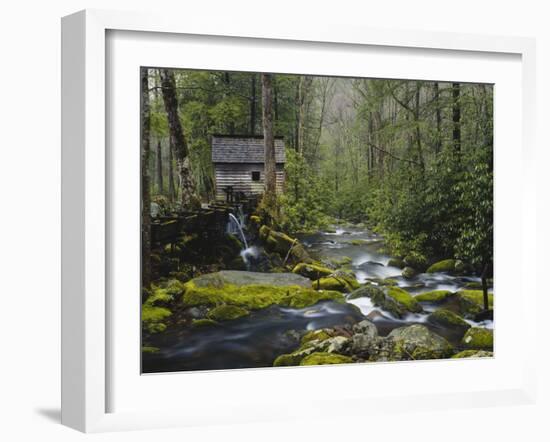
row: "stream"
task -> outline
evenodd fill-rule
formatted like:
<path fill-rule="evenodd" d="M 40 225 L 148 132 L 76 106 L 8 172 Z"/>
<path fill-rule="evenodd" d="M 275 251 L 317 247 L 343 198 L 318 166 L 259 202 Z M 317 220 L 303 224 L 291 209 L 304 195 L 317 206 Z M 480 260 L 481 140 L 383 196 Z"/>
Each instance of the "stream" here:
<path fill-rule="evenodd" d="M 456 335 L 456 330 L 447 330 L 433 325 L 426 321 L 428 314 L 436 309 L 436 305 L 422 303 L 424 313 L 410 313 L 402 319 L 397 319 L 372 304 L 370 298 L 364 297 L 348 301 L 343 304 L 327 300 L 301 310 L 276 306 L 253 312 L 248 316 L 211 327 L 171 327 L 167 331 L 152 336 L 149 344 L 160 349 L 159 353 L 143 354 L 142 371 L 146 373 L 200 370 L 211 370 L 262 367 L 271 367 L 275 358 L 281 354 L 291 352 L 297 348 L 299 341 L 297 332 L 353 324 L 367 318 L 377 326 L 379 335 L 385 336 L 397 327 L 421 323 L 456 345 L 461 337 Z M 370 278 L 394 278 L 399 286 L 413 295 L 434 290 L 458 291 L 470 282 L 481 282 L 479 277 L 452 276 L 444 273 L 420 274 L 411 279 L 404 279 L 399 268 L 386 265 L 391 257 L 381 252 L 384 243 L 381 237 L 366 230 L 353 227 L 337 227 L 335 231 L 301 235 L 297 236 L 314 260 L 337 261 L 351 257 L 350 268 L 354 271 L 358 281 L 362 284 Z M 466 320 L 473 326 L 493 328 L 493 321 L 477 322 Z"/>

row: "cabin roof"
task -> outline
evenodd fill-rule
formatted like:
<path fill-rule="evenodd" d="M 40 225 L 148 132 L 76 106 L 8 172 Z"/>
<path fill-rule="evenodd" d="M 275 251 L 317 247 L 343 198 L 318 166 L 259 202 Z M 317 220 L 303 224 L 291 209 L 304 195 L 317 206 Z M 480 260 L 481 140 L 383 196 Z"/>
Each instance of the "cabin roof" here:
<path fill-rule="evenodd" d="M 263 136 L 248 136 L 212 135 L 212 159 L 213 163 L 264 163 L 264 141 Z M 275 155 L 276 163 L 285 163 L 285 151 L 283 137 L 275 137 Z"/>

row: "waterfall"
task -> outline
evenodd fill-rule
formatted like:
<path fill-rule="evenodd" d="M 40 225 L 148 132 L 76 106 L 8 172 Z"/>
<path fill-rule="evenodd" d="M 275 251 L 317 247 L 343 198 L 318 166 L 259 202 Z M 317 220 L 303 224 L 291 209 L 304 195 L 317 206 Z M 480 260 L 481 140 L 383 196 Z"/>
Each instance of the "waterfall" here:
<path fill-rule="evenodd" d="M 230 213 L 229 217 L 233 224 L 236 225 L 237 229 L 236 231 L 239 233 L 243 243 L 245 249 L 248 249 L 248 244 L 242 228 L 241 224 L 237 218 L 234 214 Z M 229 223 L 228 229 L 229 233 L 233 233 L 233 231 L 230 226 L 231 222 Z"/>

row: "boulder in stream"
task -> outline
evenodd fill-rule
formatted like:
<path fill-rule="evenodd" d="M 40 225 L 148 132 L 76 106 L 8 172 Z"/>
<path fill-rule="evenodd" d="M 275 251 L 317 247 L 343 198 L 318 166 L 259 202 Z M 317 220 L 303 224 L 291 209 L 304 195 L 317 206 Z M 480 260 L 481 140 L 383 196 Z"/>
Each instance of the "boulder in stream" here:
<path fill-rule="evenodd" d="M 459 329 L 465 331 L 472 326 L 457 314 L 445 309 L 438 309 L 428 315 L 427 320 L 432 324 L 442 327 L 446 328 Z"/>
<path fill-rule="evenodd" d="M 492 330 L 479 327 L 471 327 L 465 334 L 462 339 L 461 344 L 464 348 L 469 349 L 484 350 L 488 350 L 492 351 L 493 347 L 493 332 Z"/>
<path fill-rule="evenodd" d="M 457 275 L 463 273 L 465 268 L 464 264 L 461 260 L 449 259 L 444 260 L 440 261 L 433 264 L 427 269 L 426 273 L 436 273 L 441 272 L 453 274 Z"/>
<path fill-rule="evenodd" d="M 314 280 L 331 275 L 335 271 L 317 264 L 307 263 L 298 263 L 291 272 L 301 275 L 312 280 Z"/>
<path fill-rule="evenodd" d="M 392 354 L 392 358 L 399 360 L 407 360 L 440 359 L 450 357 L 453 352 L 453 346 L 444 338 L 431 331 L 425 326 L 419 324 L 415 324 L 410 326 L 402 327 L 393 330 L 388 336 L 396 342 Z"/>
<path fill-rule="evenodd" d="M 456 359 L 467 358 L 476 358 L 489 357 L 493 357 L 493 352 L 489 351 L 481 350 L 464 350 L 452 356 L 452 358 Z"/>
<path fill-rule="evenodd" d="M 215 273 L 202 275 L 187 282 L 184 286 L 185 290 L 182 299 L 183 304 L 189 307 L 196 306 L 205 306 L 214 307 L 224 305 L 236 306 L 250 311 L 265 308 L 273 305 L 277 305 L 295 308 L 303 308 L 324 300 L 344 301 L 343 295 L 339 292 L 327 290 L 319 291 L 313 290 L 310 280 L 294 273 L 266 273 L 235 271 L 221 271 Z"/>
<path fill-rule="evenodd" d="M 313 261 L 301 243 L 296 239 L 292 238 L 284 233 L 275 231 L 264 224 L 260 229 L 259 234 L 260 238 L 265 245 L 266 249 L 269 251 L 278 253 L 284 260 L 290 260 L 293 262 L 297 262 L 312 263 Z"/>

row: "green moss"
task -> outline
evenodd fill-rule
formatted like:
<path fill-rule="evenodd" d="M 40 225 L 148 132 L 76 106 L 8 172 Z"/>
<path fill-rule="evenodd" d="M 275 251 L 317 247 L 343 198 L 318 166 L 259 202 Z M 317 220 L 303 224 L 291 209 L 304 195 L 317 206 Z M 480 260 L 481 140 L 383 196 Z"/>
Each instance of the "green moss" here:
<path fill-rule="evenodd" d="M 185 292 L 183 296 L 183 302 L 188 306 L 203 305 L 216 306 L 225 304 L 237 306 L 249 310 L 256 310 L 275 305 L 297 308 L 303 308 L 324 300 L 330 300 L 343 301 L 343 295 L 335 291 L 318 291 L 308 288 L 297 286 L 244 285 L 240 286 L 229 284 L 215 286 L 197 287 L 192 280 L 185 285 Z"/>
<path fill-rule="evenodd" d="M 347 300 L 351 300 L 363 297 L 373 297 L 380 296 L 385 297 L 384 291 L 379 287 L 371 284 L 367 284 L 355 290 L 348 295 Z"/>
<path fill-rule="evenodd" d="M 344 266 L 352 263 L 352 258 L 348 256 L 344 256 L 340 258 L 334 258 L 330 259 L 330 263 L 336 266 Z"/>
<path fill-rule="evenodd" d="M 360 239 L 353 239 L 355 240 L 346 241 L 346 243 L 356 246 L 358 246 L 363 245 L 368 243 L 368 241 Z"/>
<path fill-rule="evenodd" d="M 427 268 L 428 264 L 427 258 L 423 255 L 419 253 L 415 252 L 410 252 L 403 260 L 405 265 L 413 268 L 419 271 L 423 271 Z"/>
<path fill-rule="evenodd" d="M 172 294 L 173 289 L 157 287 L 153 285 L 152 290 L 150 295 L 145 302 L 146 305 L 153 306 L 161 305 L 170 303 L 174 298 Z"/>
<path fill-rule="evenodd" d="M 251 215 L 249 219 L 252 225 L 259 227 L 261 223 L 261 219 L 259 216 L 255 215 Z"/>
<path fill-rule="evenodd" d="M 301 341 L 301 345 L 303 346 L 308 343 L 312 341 L 319 341 L 321 342 L 330 338 L 332 337 L 324 330 L 313 330 L 315 331 L 310 331 L 305 334 L 302 338 Z"/>
<path fill-rule="evenodd" d="M 307 347 L 307 345 L 291 353 L 278 356 L 275 360 L 273 364 L 274 367 L 285 366 L 295 366 L 299 365 L 302 360 L 303 359 L 314 351 L 313 347 Z"/>
<path fill-rule="evenodd" d="M 458 315 L 448 310 L 444 309 L 438 309 L 430 314 L 428 317 L 428 320 L 433 323 L 444 326 L 459 327 L 466 329 L 472 327 Z"/>
<path fill-rule="evenodd" d="M 472 327 L 467 331 L 462 339 L 461 343 L 465 348 L 470 349 L 478 349 L 493 350 L 493 331 L 488 329 L 477 327 Z"/>
<path fill-rule="evenodd" d="M 158 322 L 163 320 L 171 315 L 171 311 L 169 309 L 162 307 L 156 307 L 146 304 L 142 305 L 142 321 L 147 322 Z"/>
<path fill-rule="evenodd" d="M 321 290 L 328 290 L 344 292 L 350 292 L 360 287 L 360 286 L 356 279 L 352 276 L 340 273 L 336 275 L 322 278 L 318 280 L 313 282 L 313 288 Z"/>
<path fill-rule="evenodd" d="M 450 273 L 454 272 L 455 270 L 455 265 L 456 261 L 453 259 L 447 259 L 435 263 L 432 265 L 427 269 L 427 273 L 445 272 Z"/>
<path fill-rule="evenodd" d="M 220 305 L 210 310 L 207 315 L 208 319 L 215 321 L 224 321 L 237 319 L 241 317 L 249 315 L 249 311 L 243 308 L 233 305 Z"/>
<path fill-rule="evenodd" d="M 176 279 L 172 279 L 167 282 L 165 289 L 166 293 L 167 294 L 173 297 L 180 296 L 184 291 L 184 284 L 180 281 Z"/>
<path fill-rule="evenodd" d="M 421 312 L 422 308 L 414 298 L 409 293 L 402 289 L 397 287 L 388 287 L 386 290 L 386 294 L 393 299 L 403 306 L 407 310 L 413 312 Z"/>
<path fill-rule="evenodd" d="M 452 356 L 453 359 L 462 358 L 483 357 L 493 357 L 493 353 L 488 351 L 471 349 L 473 350 L 465 350 L 458 353 Z"/>
<path fill-rule="evenodd" d="M 452 295 L 452 292 L 445 290 L 435 290 L 431 291 L 417 295 L 415 297 L 416 301 L 421 302 L 442 302 L 447 298 Z"/>
<path fill-rule="evenodd" d="M 291 272 L 299 274 L 313 280 L 323 277 L 331 275 L 334 271 L 320 265 L 304 263 L 298 263 Z"/>
<path fill-rule="evenodd" d="M 219 324 L 216 321 L 212 319 L 195 319 L 193 320 L 192 321 L 192 325 L 195 327 L 211 326 Z"/>
<path fill-rule="evenodd" d="M 388 266 L 396 267 L 401 269 L 406 266 L 405 265 L 402 259 L 398 258 L 391 258 L 388 262 Z"/>
<path fill-rule="evenodd" d="M 484 304 L 483 297 L 483 290 L 461 290 L 456 294 L 462 298 L 472 302 L 483 308 Z M 488 294 L 489 302 L 489 308 L 493 308 L 493 294 Z"/>
<path fill-rule="evenodd" d="M 407 266 L 402 271 L 402 276 L 407 279 L 411 279 L 415 277 L 417 274 L 416 270 L 414 268 Z"/>
<path fill-rule="evenodd" d="M 157 353 L 161 350 L 159 348 L 150 346 L 143 346 L 141 349 L 142 353 L 146 353 L 151 354 Z"/>
<path fill-rule="evenodd" d="M 300 364 L 301 366 L 320 365 L 338 364 L 351 363 L 354 361 L 351 358 L 346 356 L 337 354 L 320 352 L 314 352 L 301 360 Z"/>

